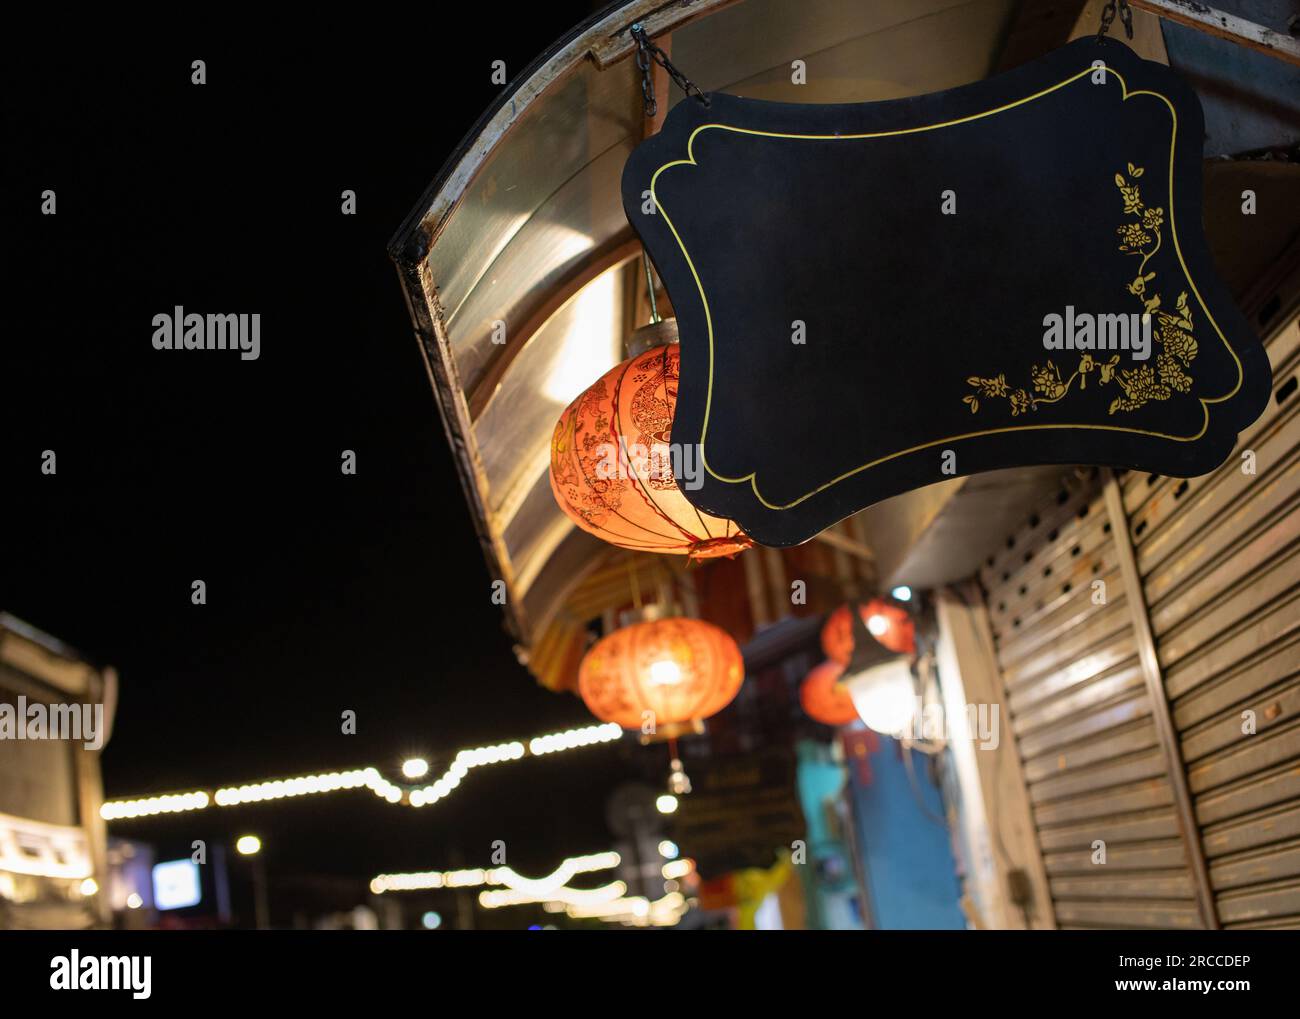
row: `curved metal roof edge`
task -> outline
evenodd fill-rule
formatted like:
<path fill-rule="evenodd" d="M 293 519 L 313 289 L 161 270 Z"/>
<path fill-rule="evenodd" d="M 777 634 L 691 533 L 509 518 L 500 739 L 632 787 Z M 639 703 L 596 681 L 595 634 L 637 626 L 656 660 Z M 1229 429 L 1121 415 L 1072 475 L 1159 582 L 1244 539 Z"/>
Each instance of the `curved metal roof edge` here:
<path fill-rule="evenodd" d="M 607 55 L 602 67 L 619 58 L 623 49 L 599 45 L 625 33 L 633 22 L 645 21 L 656 35 L 735 2 L 732 0 L 617 0 L 587 18 L 551 44 L 507 85 L 469 130 L 387 244 L 390 257 L 399 264 L 419 261 L 426 253 L 434 231 L 428 229 L 431 219 L 440 224 L 489 154 L 536 99 L 546 92 L 560 77 L 598 49 Z M 413 241 L 425 240 L 424 250 L 408 251 Z M 428 235 L 421 237 L 421 228 L 428 230 Z M 487 137 L 491 144 L 478 144 Z M 460 185 L 449 188 L 457 178 Z M 625 45 L 630 54 L 631 42 Z"/>

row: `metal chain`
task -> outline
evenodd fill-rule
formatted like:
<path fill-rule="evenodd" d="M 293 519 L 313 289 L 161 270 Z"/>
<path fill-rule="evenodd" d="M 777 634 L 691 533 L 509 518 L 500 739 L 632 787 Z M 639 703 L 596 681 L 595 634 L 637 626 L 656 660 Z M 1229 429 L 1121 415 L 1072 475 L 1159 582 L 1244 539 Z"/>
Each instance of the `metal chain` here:
<path fill-rule="evenodd" d="M 1100 28 L 1096 39 L 1099 43 L 1107 34 L 1115 18 L 1117 13 L 1124 28 L 1127 39 L 1133 39 L 1132 10 L 1127 0 L 1107 0 L 1102 9 Z"/>
<path fill-rule="evenodd" d="M 659 63 L 686 96 L 693 96 L 707 108 L 710 104 L 708 97 L 688 78 L 674 66 L 663 49 L 649 39 L 642 24 L 638 22 L 631 26 L 630 33 L 637 45 L 636 64 L 642 75 L 642 87 L 645 115 L 649 118 L 655 118 L 659 109 L 653 86 L 651 71 L 651 63 Z"/>

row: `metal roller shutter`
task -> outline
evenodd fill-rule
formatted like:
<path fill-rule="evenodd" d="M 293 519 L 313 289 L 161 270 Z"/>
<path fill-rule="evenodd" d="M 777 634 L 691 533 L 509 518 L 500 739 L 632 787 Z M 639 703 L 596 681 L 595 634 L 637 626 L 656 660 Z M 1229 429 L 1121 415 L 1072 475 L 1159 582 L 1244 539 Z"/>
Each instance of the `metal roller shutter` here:
<path fill-rule="evenodd" d="M 1237 452 L 1216 472 L 1194 480 L 1080 470 L 1056 499 L 990 557 L 981 572 L 1016 745 L 1023 767 L 1057 921 L 1061 927 L 1300 927 L 1300 320 L 1300 265 L 1293 259 L 1252 304 L 1274 372 L 1274 396 L 1263 415 L 1239 439 Z M 1094 842 L 1105 842 L 1106 865 L 1094 863 Z M 1092 599 L 1095 580 L 1105 583 L 1105 604 Z M 1242 468 L 1253 456 L 1254 474 Z"/>
<path fill-rule="evenodd" d="M 1124 478 L 1123 491 L 1131 538 L 1204 850 L 1218 919 L 1226 927 L 1300 927 L 1300 391 L 1300 326 L 1294 318 L 1266 340 L 1274 375 L 1274 397 L 1261 419 L 1239 438 L 1238 453 L 1213 475 L 1187 480 L 1141 475 Z M 1254 451 L 1257 474 L 1243 473 L 1242 452 Z M 1255 733 L 1248 730 L 1246 712 L 1253 712 Z"/>
<path fill-rule="evenodd" d="M 1009 708 L 1009 721 L 1025 771 L 1033 815 L 1059 927 L 1193 928 L 1203 926 L 1166 766 L 1141 665 L 1112 526 L 1101 494 L 1102 474 L 1091 470 L 1080 474 L 988 560 L 981 573 Z M 1093 863 L 1095 842 L 1105 842 L 1105 865 Z M 1104 583 L 1104 604 L 1094 601 L 1094 581 Z"/>

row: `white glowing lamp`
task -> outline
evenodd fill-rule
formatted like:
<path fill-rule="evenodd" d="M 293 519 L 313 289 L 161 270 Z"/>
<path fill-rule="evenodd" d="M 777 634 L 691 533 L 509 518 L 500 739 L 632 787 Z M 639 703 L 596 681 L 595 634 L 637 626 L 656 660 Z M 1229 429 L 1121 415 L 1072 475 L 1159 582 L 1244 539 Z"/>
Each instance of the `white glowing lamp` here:
<path fill-rule="evenodd" d="M 897 736 L 911 728 L 915 711 L 915 694 L 910 666 L 905 658 L 899 658 L 870 667 L 843 681 L 860 718 L 872 730 L 885 735 Z"/>

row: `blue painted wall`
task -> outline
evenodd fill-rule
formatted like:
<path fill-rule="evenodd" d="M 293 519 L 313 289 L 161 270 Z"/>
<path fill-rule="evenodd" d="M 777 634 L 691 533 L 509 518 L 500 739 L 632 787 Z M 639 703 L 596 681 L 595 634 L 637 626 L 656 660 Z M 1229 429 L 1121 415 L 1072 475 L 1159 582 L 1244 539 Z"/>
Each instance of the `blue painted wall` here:
<path fill-rule="evenodd" d="M 912 751 L 919 800 L 910 782 L 903 758 L 904 751 L 897 740 L 881 737 L 880 749 L 870 755 L 871 782 L 860 785 L 853 770 L 852 792 L 871 901 L 869 907 L 873 927 L 880 929 L 966 929 L 966 922 L 959 905 L 961 892 L 947 826 L 937 822 L 945 816 L 939 790 L 929 779 L 927 755 Z"/>
<path fill-rule="evenodd" d="M 863 929 L 863 912 L 849 848 L 828 820 L 826 803 L 839 800 L 845 786 L 846 776 L 844 767 L 833 759 L 830 745 L 803 739 L 798 745 L 797 785 L 806 827 L 807 857 L 806 865 L 795 868 L 803 884 L 807 928 L 812 929 L 835 930 Z"/>

